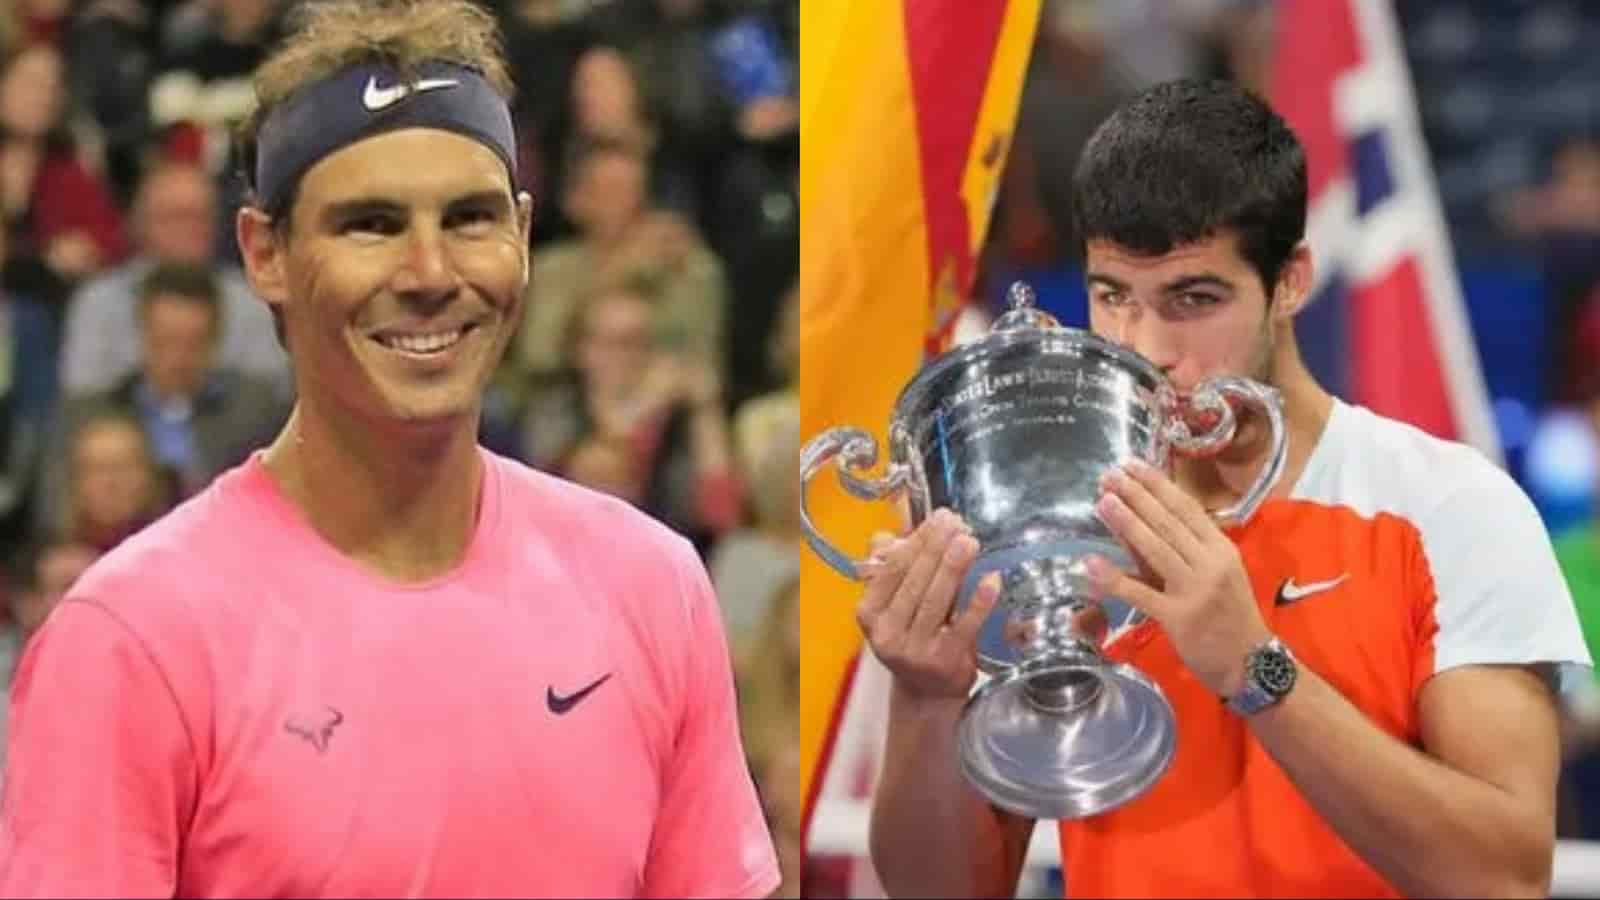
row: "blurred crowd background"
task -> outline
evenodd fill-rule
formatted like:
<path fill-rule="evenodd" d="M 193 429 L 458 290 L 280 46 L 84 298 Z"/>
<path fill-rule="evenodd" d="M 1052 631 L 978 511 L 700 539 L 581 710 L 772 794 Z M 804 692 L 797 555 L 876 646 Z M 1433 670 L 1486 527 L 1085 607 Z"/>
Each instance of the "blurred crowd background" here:
<path fill-rule="evenodd" d="M 735 659 L 746 745 L 789 876 L 784 893 L 797 896 L 798 817 L 797 690 L 797 355 L 798 0 L 503 0 L 486 4 L 500 16 L 516 81 L 521 183 L 537 198 L 531 285 L 524 322 L 490 390 L 481 437 L 489 448 L 626 499 L 693 539 L 714 575 Z M 232 130 L 254 103 L 249 78 L 294 13 L 292 0 L 0 0 L 0 610 L 0 677 L 9 678 L 22 644 L 85 566 L 273 438 L 293 404 L 292 382 L 268 312 L 242 278 L 231 223 L 245 191 L 237 175 Z"/>

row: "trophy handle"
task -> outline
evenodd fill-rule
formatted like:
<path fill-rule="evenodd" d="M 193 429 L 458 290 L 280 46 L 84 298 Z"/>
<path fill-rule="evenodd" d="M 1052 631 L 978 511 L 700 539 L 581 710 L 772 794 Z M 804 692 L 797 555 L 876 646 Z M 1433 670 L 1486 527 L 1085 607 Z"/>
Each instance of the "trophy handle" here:
<path fill-rule="evenodd" d="M 1274 388 L 1246 378 L 1235 376 L 1221 376 L 1206 380 L 1194 391 L 1187 406 L 1189 411 L 1215 415 L 1216 423 L 1203 434 L 1193 435 L 1183 415 L 1173 417 L 1170 437 L 1174 448 L 1186 455 L 1197 456 L 1215 455 L 1231 443 L 1238 423 L 1230 400 L 1236 400 L 1266 415 L 1269 425 L 1272 448 L 1268 462 L 1248 491 L 1233 505 L 1212 512 L 1213 517 L 1224 524 L 1242 524 L 1252 517 L 1282 473 L 1287 457 L 1287 437 L 1283 418 L 1281 394 Z"/>
<path fill-rule="evenodd" d="M 836 571 L 848 578 L 860 580 L 857 566 L 863 561 L 854 559 L 839 550 L 814 527 L 807 506 L 806 491 L 809 480 L 831 460 L 837 459 L 838 476 L 843 487 L 854 496 L 869 501 L 878 500 L 900 492 L 907 486 L 910 469 L 902 464 L 890 464 L 883 478 L 874 478 L 864 473 L 878 463 L 878 444 L 872 435 L 858 428 L 837 427 L 826 430 L 807 443 L 801 451 L 800 470 L 800 516 L 803 533 L 810 547 Z"/>

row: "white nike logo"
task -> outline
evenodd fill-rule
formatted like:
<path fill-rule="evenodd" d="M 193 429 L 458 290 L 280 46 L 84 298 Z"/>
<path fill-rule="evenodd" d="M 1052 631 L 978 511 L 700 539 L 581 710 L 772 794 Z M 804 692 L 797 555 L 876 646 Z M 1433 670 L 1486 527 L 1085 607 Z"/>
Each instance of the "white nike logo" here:
<path fill-rule="evenodd" d="M 1308 596 L 1328 590 L 1339 585 L 1348 578 L 1348 572 L 1328 580 L 1301 585 L 1297 585 L 1293 578 L 1287 579 L 1279 591 L 1278 600 L 1279 605 L 1295 602 Z"/>
<path fill-rule="evenodd" d="M 367 110 L 377 112 L 391 106 L 413 93 L 455 86 L 460 82 L 453 79 L 429 79 L 421 80 L 412 85 L 400 83 L 384 87 L 378 85 L 376 77 L 371 77 L 367 83 L 363 95 L 363 103 Z"/>

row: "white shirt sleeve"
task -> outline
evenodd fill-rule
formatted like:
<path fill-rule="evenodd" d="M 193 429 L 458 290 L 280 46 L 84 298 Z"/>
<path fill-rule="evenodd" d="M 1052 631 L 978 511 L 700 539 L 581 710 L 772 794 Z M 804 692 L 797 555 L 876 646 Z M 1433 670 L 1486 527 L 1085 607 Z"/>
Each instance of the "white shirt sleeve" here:
<path fill-rule="evenodd" d="M 1505 472 L 1489 464 L 1470 467 L 1420 522 L 1426 569 L 1422 577 L 1433 580 L 1436 626 L 1432 675 L 1458 666 L 1481 664 L 1543 664 L 1566 686 L 1574 676 L 1586 678 L 1592 666 L 1571 596 L 1556 559 L 1550 538 L 1531 500 Z"/>

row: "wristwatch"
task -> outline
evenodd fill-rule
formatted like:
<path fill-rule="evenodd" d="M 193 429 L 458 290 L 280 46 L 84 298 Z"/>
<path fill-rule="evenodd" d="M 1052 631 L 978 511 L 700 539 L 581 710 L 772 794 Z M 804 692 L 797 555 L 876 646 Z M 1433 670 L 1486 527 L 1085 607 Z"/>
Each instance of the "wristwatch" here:
<path fill-rule="evenodd" d="M 1297 663 L 1289 648 L 1276 637 L 1272 637 L 1251 651 L 1246 661 L 1245 683 L 1242 689 L 1226 701 L 1229 708 L 1238 714 L 1245 716 L 1253 715 L 1278 703 L 1292 690 L 1297 678 Z"/>

